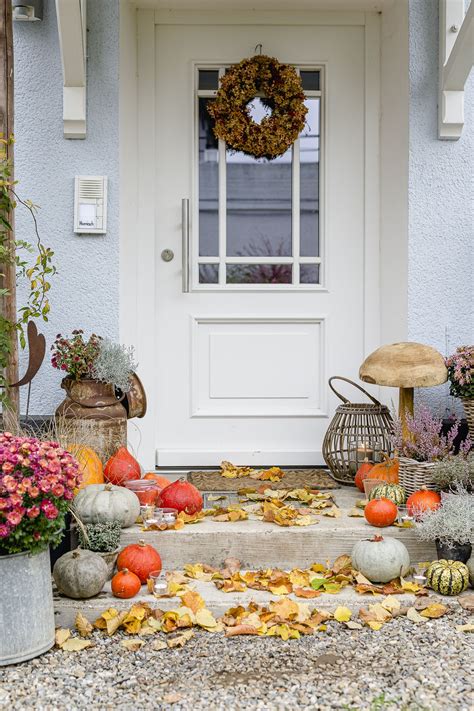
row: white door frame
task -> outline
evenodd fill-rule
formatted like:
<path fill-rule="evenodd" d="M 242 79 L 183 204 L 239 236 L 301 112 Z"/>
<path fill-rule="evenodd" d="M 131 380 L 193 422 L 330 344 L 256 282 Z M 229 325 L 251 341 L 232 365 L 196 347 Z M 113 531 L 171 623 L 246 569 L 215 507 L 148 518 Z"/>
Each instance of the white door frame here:
<path fill-rule="evenodd" d="M 401 184 L 405 167 L 404 144 L 408 163 L 407 131 L 404 122 L 404 99 L 388 91 L 386 102 L 391 117 L 390 130 L 386 132 L 379 119 L 387 114 L 380 110 L 384 79 L 381 70 L 389 75 L 393 61 L 403 49 L 402 44 L 381 46 L 381 27 L 396 21 L 403 23 L 403 17 L 382 17 L 374 12 L 216 12 L 135 10 L 132 6 L 121 4 L 120 114 L 121 200 L 120 226 L 121 268 L 120 336 L 123 341 L 134 344 L 139 362 L 139 372 L 147 391 L 149 409 L 145 419 L 129 423 L 129 438 L 145 466 L 152 467 L 155 461 L 156 410 L 167 403 L 160 403 L 154 361 L 155 349 L 167 346 L 154 341 L 156 290 L 155 216 L 154 211 L 156 167 L 149 156 L 155 154 L 154 140 L 156 101 L 155 62 L 155 23 L 233 24 L 334 25 L 356 25 L 365 27 L 365 214 L 364 267 L 365 278 L 364 315 L 364 353 L 368 354 L 386 340 L 384 324 L 397 323 L 392 340 L 406 338 L 406 317 L 402 312 L 406 301 L 407 239 L 404 209 L 409 193 Z M 387 170 L 384 164 L 384 150 L 398 141 L 400 146 L 399 171 Z M 393 211 L 394 190 L 399 204 L 398 215 L 387 221 L 381 211 L 381 206 Z M 383 288 L 383 277 L 389 270 L 393 274 L 398 265 L 398 271 L 390 281 L 390 291 Z M 397 71 L 402 72 L 404 57 L 398 57 Z M 397 242 L 393 244 L 393 230 L 397 230 Z M 401 2 L 394 13 L 400 15 Z"/>

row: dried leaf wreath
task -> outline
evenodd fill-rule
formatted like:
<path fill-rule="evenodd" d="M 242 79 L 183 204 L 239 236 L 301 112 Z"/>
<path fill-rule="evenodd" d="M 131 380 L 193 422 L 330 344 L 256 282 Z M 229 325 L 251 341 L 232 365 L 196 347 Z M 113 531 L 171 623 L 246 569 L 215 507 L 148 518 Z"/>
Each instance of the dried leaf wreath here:
<path fill-rule="evenodd" d="M 214 132 L 217 137 L 225 141 L 229 148 L 257 158 L 273 159 L 285 153 L 297 138 L 304 127 L 307 108 L 304 103 L 305 98 L 300 79 L 293 67 L 279 62 L 274 58 L 263 55 L 258 55 L 244 60 L 228 69 L 221 80 L 215 101 L 208 103 L 208 111 L 215 121 Z M 265 98 L 265 102 L 272 110 L 271 115 L 267 116 L 258 125 L 249 114 L 248 103 L 258 95 Z"/>

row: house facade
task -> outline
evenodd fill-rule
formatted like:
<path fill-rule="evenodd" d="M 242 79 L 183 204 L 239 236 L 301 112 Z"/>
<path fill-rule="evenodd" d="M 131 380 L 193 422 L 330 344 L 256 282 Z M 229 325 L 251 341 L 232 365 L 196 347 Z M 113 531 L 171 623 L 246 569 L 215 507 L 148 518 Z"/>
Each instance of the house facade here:
<path fill-rule="evenodd" d="M 302 465 L 321 464 L 321 442 L 338 401 L 327 388 L 328 377 L 341 375 L 355 380 L 364 357 L 383 343 L 412 340 L 432 345 L 444 354 L 474 339 L 473 227 L 474 82 L 472 73 L 464 88 L 464 126 L 452 106 L 440 123 L 440 35 L 440 13 L 460 11 L 457 0 L 336 0 L 262 0 L 254 2 L 88 0 L 85 14 L 86 80 L 80 88 L 87 117 L 66 99 L 79 59 L 74 53 L 74 35 L 82 29 L 71 13 L 80 0 L 45 0 L 42 22 L 15 22 L 16 175 L 20 194 L 40 205 L 39 226 L 44 242 L 53 248 L 58 271 L 51 294 L 51 319 L 41 327 L 49 341 L 78 327 L 134 345 L 150 407 L 144 421 L 131 421 L 129 435 L 145 467 L 211 466 L 224 458 L 244 463 Z M 266 163 L 228 150 L 215 138 L 207 108 L 227 67 L 259 52 L 293 65 L 300 74 L 308 110 L 306 126 L 295 145 L 278 160 Z M 74 180 L 77 175 L 108 177 L 106 233 L 92 234 L 74 232 Z M 51 414 L 62 398 L 58 373 L 46 361 L 34 383 L 30 413 Z M 451 404 L 443 387 L 426 394 L 441 412 Z M 17 236 L 27 239 L 31 229 L 27 216 L 17 212 Z M 259 96 L 250 107 L 256 122 L 271 110 Z M 394 395 L 389 389 L 371 390 L 389 405 Z M 458 33 L 449 24 L 448 45 Z"/>

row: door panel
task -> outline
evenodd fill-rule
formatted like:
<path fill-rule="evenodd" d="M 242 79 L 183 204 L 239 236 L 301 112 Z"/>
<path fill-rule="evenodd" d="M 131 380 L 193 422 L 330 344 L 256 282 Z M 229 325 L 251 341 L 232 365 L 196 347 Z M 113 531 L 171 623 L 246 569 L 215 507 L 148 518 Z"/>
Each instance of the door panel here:
<path fill-rule="evenodd" d="M 217 465 L 222 457 L 244 463 L 307 465 L 321 463 L 321 443 L 329 421 L 327 378 L 332 374 L 355 375 L 363 358 L 364 300 L 364 28 L 359 26 L 227 26 L 157 25 L 156 30 L 156 233 L 157 253 L 156 276 L 156 368 L 158 384 L 157 463 L 161 466 Z M 227 214 L 217 208 L 223 189 L 215 167 L 225 159 L 225 147 L 208 144 L 206 160 L 199 161 L 199 103 L 195 92 L 196 67 L 211 68 L 200 84 L 212 85 L 211 69 L 240 61 L 262 42 L 264 53 L 300 67 L 309 67 L 305 81 L 316 87 L 313 67 L 320 67 L 322 82 L 320 144 L 323 161 L 316 166 L 315 133 L 299 140 L 298 151 L 303 144 L 309 161 L 301 161 L 295 194 L 295 169 L 285 157 L 280 163 L 246 163 L 228 155 L 226 165 Z M 273 242 L 264 248 L 264 266 L 259 234 L 254 235 L 255 254 L 249 246 L 249 236 L 263 213 L 271 217 L 277 207 L 291 217 L 279 222 L 278 252 Z M 181 258 L 182 240 L 181 199 L 190 199 L 191 290 L 183 294 Z M 301 208 L 297 247 L 301 256 L 294 260 L 295 235 L 289 200 L 298 200 Z M 251 204 L 259 185 L 270 185 L 274 186 L 264 195 L 277 197 L 276 205 Z M 225 263 L 219 258 L 224 220 L 227 246 Z M 159 257 L 163 249 L 173 249 L 176 258 L 167 263 Z M 254 171 L 252 189 L 244 182 L 247 171 Z M 317 241 L 312 239 L 319 210 Z M 300 277 L 291 283 L 295 268 Z M 206 189 L 198 194 L 199 180 Z"/>

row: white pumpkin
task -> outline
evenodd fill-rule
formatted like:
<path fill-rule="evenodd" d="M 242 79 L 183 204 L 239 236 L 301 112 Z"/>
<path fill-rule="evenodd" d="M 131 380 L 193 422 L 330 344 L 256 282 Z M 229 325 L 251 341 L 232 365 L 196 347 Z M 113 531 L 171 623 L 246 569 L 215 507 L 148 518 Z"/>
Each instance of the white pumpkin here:
<path fill-rule="evenodd" d="M 76 599 L 85 599 L 97 595 L 102 589 L 108 578 L 108 566 L 100 555 L 88 550 L 77 549 L 61 556 L 56 562 L 53 569 L 53 577 L 60 592 L 68 597 Z"/>
<path fill-rule="evenodd" d="M 90 485 L 79 491 L 74 500 L 74 510 L 84 524 L 112 521 L 119 521 L 123 529 L 134 524 L 140 513 L 140 503 L 136 494 L 127 488 L 108 484 Z"/>
<path fill-rule="evenodd" d="M 474 555 L 472 555 L 469 559 L 466 564 L 468 568 L 469 572 L 469 578 L 471 587 L 474 588 Z"/>
<path fill-rule="evenodd" d="M 351 556 L 354 568 L 362 573 L 370 582 L 384 583 L 400 576 L 406 575 L 410 566 L 410 557 L 407 549 L 401 541 L 391 537 L 376 536 L 372 539 L 359 541 L 354 547 Z"/>

